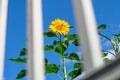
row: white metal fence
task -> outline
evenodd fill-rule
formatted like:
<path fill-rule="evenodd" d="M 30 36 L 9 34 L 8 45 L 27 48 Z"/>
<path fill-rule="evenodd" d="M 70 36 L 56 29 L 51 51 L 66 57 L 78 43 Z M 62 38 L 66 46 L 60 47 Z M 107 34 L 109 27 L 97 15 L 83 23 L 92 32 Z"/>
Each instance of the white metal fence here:
<path fill-rule="evenodd" d="M 8 5 L 8 0 L 0 0 L 0 80 L 4 80 L 1 78 L 3 78 L 4 64 L 4 60 L 5 48 L 5 44 L 6 38 L 5 40 L 6 36 L 6 32 L 7 20 L 7 11 L 8 7 L 7 9 Z"/>
<path fill-rule="evenodd" d="M 28 14 L 27 19 L 27 27 L 28 31 L 27 29 L 28 37 L 28 45 L 27 43 L 28 47 L 28 80 L 44 80 L 44 56 L 43 58 L 44 53 L 42 47 L 43 49 L 43 31 L 42 27 L 43 29 L 42 14 L 42 0 L 27 0 L 27 16 Z M 40 61 L 39 63 L 37 62 Z"/>
<path fill-rule="evenodd" d="M 78 29 L 80 33 L 79 37 L 81 37 L 80 40 L 83 55 L 84 63 L 84 69 L 87 75 L 89 73 L 99 69 L 100 68 L 105 64 L 103 63 L 100 49 L 98 37 L 96 27 L 96 23 L 94 14 L 91 0 L 73 0 L 73 4 L 76 21 L 78 28 Z M 27 0 L 27 25 L 28 43 L 27 42 L 28 50 L 28 80 L 45 80 L 44 73 L 44 56 L 43 54 L 44 52 L 42 48 L 43 46 L 43 30 L 42 7 L 42 0 Z M 3 80 L 4 62 L 5 46 L 6 28 L 7 22 L 7 18 L 8 0 L 0 0 L 0 80 Z M 91 80 L 89 76 L 87 80 Z M 36 61 L 40 61 L 39 63 Z M 94 80 L 98 80 L 100 79 L 96 79 Z M 41 46 L 41 50 L 40 48 Z M 89 51 L 89 55 L 88 53 Z M 32 54 L 33 53 L 35 54 Z"/>

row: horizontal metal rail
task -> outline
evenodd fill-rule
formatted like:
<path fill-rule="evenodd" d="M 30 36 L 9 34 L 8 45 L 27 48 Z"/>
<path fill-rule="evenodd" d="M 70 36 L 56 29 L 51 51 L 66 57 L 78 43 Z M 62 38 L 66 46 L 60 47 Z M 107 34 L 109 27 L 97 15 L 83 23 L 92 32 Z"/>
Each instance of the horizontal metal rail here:
<path fill-rule="evenodd" d="M 120 80 L 120 58 L 119 58 L 114 61 L 105 66 L 104 66 L 100 69 L 91 73 L 92 74 L 87 75 L 85 79 L 84 77 L 84 80 Z"/>

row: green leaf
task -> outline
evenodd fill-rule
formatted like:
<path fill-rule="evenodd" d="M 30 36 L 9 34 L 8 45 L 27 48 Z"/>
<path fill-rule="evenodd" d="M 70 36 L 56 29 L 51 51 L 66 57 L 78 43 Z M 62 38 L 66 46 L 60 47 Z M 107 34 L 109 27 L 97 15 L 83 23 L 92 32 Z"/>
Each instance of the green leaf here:
<path fill-rule="evenodd" d="M 111 40 L 111 42 L 114 48 L 115 52 L 118 52 L 118 48 L 116 42 L 113 40 Z"/>
<path fill-rule="evenodd" d="M 74 66 L 74 68 L 76 68 L 80 69 L 82 66 L 82 64 L 80 63 L 75 63 Z"/>
<path fill-rule="evenodd" d="M 55 39 L 53 42 L 54 45 L 57 45 L 57 41 Z"/>
<path fill-rule="evenodd" d="M 59 41 L 57 41 L 52 43 L 55 45 L 61 45 L 61 42 Z"/>
<path fill-rule="evenodd" d="M 101 24 L 103 25 L 98 26 L 98 29 L 106 29 L 106 25 L 105 24 Z"/>
<path fill-rule="evenodd" d="M 109 54 L 107 53 L 103 53 L 102 56 L 105 57 Z"/>
<path fill-rule="evenodd" d="M 114 34 L 114 36 L 120 36 L 120 34 Z"/>
<path fill-rule="evenodd" d="M 49 64 L 48 63 L 48 60 L 45 58 L 45 65 Z"/>
<path fill-rule="evenodd" d="M 47 45 L 45 46 L 44 47 L 45 52 L 46 51 L 50 51 L 54 49 L 54 46 L 52 45 L 48 45 L 50 46 Z"/>
<path fill-rule="evenodd" d="M 103 58 L 103 60 L 107 63 L 111 61 L 112 60 L 110 60 L 107 58 Z"/>
<path fill-rule="evenodd" d="M 71 43 L 74 44 L 75 46 L 79 46 L 78 40 L 75 40 Z"/>
<path fill-rule="evenodd" d="M 69 47 L 64 43 L 62 43 L 62 46 L 64 49 L 65 50 Z"/>
<path fill-rule="evenodd" d="M 115 41 L 119 43 L 120 41 L 120 34 L 115 34 Z"/>
<path fill-rule="evenodd" d="M 20 79 L 26 76 L 26 71 L 28 71 L 24 69 L 20 71 L 17 76 L 16 79 Z"/>
<path fill-rule="evenodd" d="M 68 59 L 69 53 L 65 53 L 67 54 L 64 54 L 64 56 L 67 60 Z"/>
<path fill-rule="evenodd" d="M 68 73 L 68 77 L 69 76 L 73 79 L 77 77 L 77 76 L 81 74 L 82 70 L 83 69 L 77 69 L 79 70 L 74 70 Z"/>
<path fill-rule="evenodd" d="M 78 38 L 77 34 L 70 34 L 65 37 L 70 41 L 70 40 L 74 40 L 78 39 Z"/>
<path fill-rule="evenodd" d="M 27 49 L 25 48 L 23 48 L 20 53 L 20 56 L 25 56 L 27 53 Z"/>
<path fill-rule="evenodd" d="M 66 40 L 65 41 L 61 43 L 61 47 L 62 46 L 64 51 L 68 48 L 69 42 L 70 41 Z"/>
<path fill-rule="evenodd" d="M 59 67 L 58 67 L 54 64 L 48 64 L 46 67 L 46 73 L 50 73 L 57 74 L 59 69 Z"/>
<path fill-rule="evenodd" d="M 64 40 L 64 42 L 57 41 L 57 43 L 56 41 L 57 46 L 55 50 L 55 52 L 60 53 L 61 53 L 65 52 L 68 47 L 69 43 L 69 41 L 68 40 Z"/>
<path fill-rule="evenodd" d="M 46 32 L 44 32 L 44 36 L 49 37 L 56 37 L 56 34 L 50 31 Z"/>
<path fill-rule="evenodd" d="M 69 43 L 69 42 L 70 41 L 66 40 L 65 39 L 64 43 L 68 48 Z"/>
<path fill-rule="evenodd" d="M 116 37 L 115 40 L 116 42 L 120 42 L 120 37 Z"/>
<path fill-rule="evenodd" d="M 59 71 L 60 69 L 63 73 L 64 72 L 64 68 L 60 65 L 57 67 L 59 67 Z"/>
<path fill-rule="evenodd" d="M 109 51 L 105 50 L 102 50 L 102 56 L 105 57 L 108 55 Z"/>
<path fill-rule="evenodd" d="M 55 48 L 55 52 L 61 55 L 62 57 L 63 53 L 63 47 L 60 45 L 59 45 Z"/>
<path fill-rule="evenodd" d="M 68 59 L 72 60 L 76 60 L 80 61 L 79 56 L 78 57 L 77 53 L 74 52 L 70 54 L 68 58 Z"/>
<path fill-rule="evenodd" d="M 74 26 L 70 26 L 70 28 L 74 28 Z"/>
<path fill-rule="evenodd" d="M 22 63 L 26 63 L 26 58 L 11 58 L 8 60 L 14 61 L 12 62 Z"/>

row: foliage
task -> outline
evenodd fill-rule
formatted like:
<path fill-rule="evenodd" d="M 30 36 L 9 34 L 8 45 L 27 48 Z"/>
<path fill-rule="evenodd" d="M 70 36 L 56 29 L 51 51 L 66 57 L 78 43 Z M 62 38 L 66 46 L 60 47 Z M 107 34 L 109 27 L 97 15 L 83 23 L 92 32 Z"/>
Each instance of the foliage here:
<path fill-rule="evenodd" d="M 62 61 L 61 65 L 56 64 L 52 64 L 48 62 L 50 61 L 45 58 L 45 74 L 53 74 L 57 75 L 60 79 L 61 80 L 67 80 L 69 76 L 71 80 L 72 79 L 73 79 L 82 73 L 82 59 L 80 58 L 79 57 L 77 53 L 73 51 L 73 52 L 66 53 L 66 52 L 68 49 L 71 43 L 72 44 L 74 45 L 72 46 L 79 47 L 80 43 L 78 43 L 78 38 L 77 34 L 67 34 L 65 35 L 58 33 L 51 32 L 50 29 L 48 32 L 44 32 L 44 36 L 48 38 L 53 38 L 53 37 L 57 39 L 54 39 L 52 43 L 50 45 L 46 45 L 44 46 L 44 50 L 48 52 L 51 51 L 52 51 L 60 56 Z M 120 54 L 119 47 L 120 49 L 119 43 L 120 45 L 120 34 L 114 34 L 115 39 L 113 40 L 106 36 L 102 34 L 99 30 L 104 29 L 102 30 L 106 29 L 106 25 L 105 24 L 101 24 L 103 25 L 98 26 L 98 31 L 99 35 L 111 42 L 111 43 L 113 47 L 113 51 L 114 49 L 115 53 L 109 52 L 111 51 L 103 50 L 102 49 L 103 55 L 103 59 L 105 62 L 109 62 L 110 60 L 107 58 L 105 57 L 109 54 L 111 54 L 116 57 Z M 17 58 L 12 58 L 8 59 L 14 62 L 21 63 L 26 63 L 26 58 L 20 58 L 27 55 L 26 54 L 27 49 L 25 48 L 23 48 L 20 53 L 20 56 Z M 66 68 L 66 60 L 74 61 L 73 68 L 69 71 L 66 70 L 67 66 Z M 22 77 L 26 76 L 26 69 L 22 69 L 24 70 L 21 70 L 18 74 L 16 78 L 17 79 L 24 78 Z M 59 71 L 62 71 L 64 76 L 63 78 L 59 73 Z M 70 26 L 69 28 L 71 28 Z"/>
<path fill-rule="evenodd" d="M 119 57 L 117 56 L 120 55 L 120 34 L 116 34 L 112 35 L 114 36 L 114 39 L 111 39 L 105 35 L 103 35 L 103 34 L 99 32 L 99 35 L 104 38 L 110 42 L 113 48 L 114 52 L 111 52 L 107 50 L 102 50 L 103 54 L 103 57 L 105 57 L 104 60 L 108 62 L 109 61 L 111 61 L 104 56 L 106 56 L 109 54 L 107 53 L 112 54 L 115 58 Z M 106 29 L 106 25 L 104 23 L 102 26 L 101 24 L 98 28 L 98 30 L 102 29 Z"/>
<path fill-rule="evenodd" d="M 18 74 L 16 78 L 17 79 L 24 78 L 22 77 L 26 76 L 26 70 L 24 69 L 22 70 L 18 73 Z"/>
<path fill-rule="evenodd" d="M 80 73 L 81 75 L 82 70 L 82 66 L 81 68 L 82 62 L 80 65 L 80 59 L 77 53 L 75 52 L 69 52 L 69 54 L 65 54 L 66 50 L 68 49 L 70 44 L 72 44 L 70 43 L 72 40 L 72 43 L 74 46 L 78 46 L 77 39 L 78 41 L 77 34 L 69 34 L 65 35 L 57 34 L 56 35 L 56 40 L 53 41 L 52 44 L 48 45 L 47 44 L 44 48 L 45 51 L 52 51 L 56 53 L 60 56 L 62 60 L 62 64 L 60 66 L 56 64 L 51 64 L 47 63 L 46 66 L 46 74 L 55 74 L 60 76 L 60 79 L 65 80 L 67 80 L 68 76 L 72 78 L 70 79 L 72 79 L 79 75 Z M 72 70 L 73 71 L 66 72 L 66 61 L 64 60 L 73 60 L 75 61 L 74 66 Z M 62 79 L 61 77 L 58 72 L 58 71 L 62 71 L 64 75 L 64 76 Z M 50 37 L 47 35 L 46 34 L 50 33 L 49 30 L 48 32 L 44 32 L 46 33 L 45 35 L 46 37 L 51 38 L 52 35 Z M 73 74 L 76 73 L 78 74 Z M 53 35 L 55 34 L 51 33 L 53 34 Z M 52 36 L 54 37 L 55 37 L 55 36 Z"/>

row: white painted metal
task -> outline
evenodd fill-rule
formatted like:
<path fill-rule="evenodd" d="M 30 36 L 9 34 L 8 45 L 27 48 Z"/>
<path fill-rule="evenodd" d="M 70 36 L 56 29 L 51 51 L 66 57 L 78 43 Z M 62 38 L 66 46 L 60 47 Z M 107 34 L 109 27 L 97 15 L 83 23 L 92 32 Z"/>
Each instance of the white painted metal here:
<path fill-rule="evenodd" d="M 104 70 L 101 76 L 99 76 L 93 80 L 120 80 L 120 65 L 116 65 L 116 67 L 114 68 L 110 67 L 112 68 L 109 70 L 106 69 L 106 72 L 104 74 Z M 120 63 L 119 62 L 119 64 L 120 64 Z"/>
<path fill-rule="evenodd" d="M 7 14 L 8 4 L 8 0 L 0 0 L 0 80 L 3 80 L 4 66 L 4 62 L 5 48 L 6 37 L 6 33 L 7 19 Z"/>
<path fill-rule="evenodd" d="M 27 16 L 28 24 L 27 22 L 28 26 L 27 24 L 28 42 L 28 46 L 27 44 L 28 50 L 28 54 L 27 52 L 28 58 L 28 80 L 44 80 L 44 59 L 43 44 L 43 28 L 42 13 L 42 0 L 27 0 L 27 10 L 28 8 L 27 14 L 28 18 Z"/>
<path fill-rule="evenodd" d="M 104 64 L 102 60 L 102 54 L 101 56 L 100 46 L 97 33 L 96 24 L 95 18 L 94 14 L 91 0 L 73 0 L 73 4 L 75 12 L 75 16 L 78 28 L 77 26 L 77 28 L 80 39 L 80 41 L 82 52 L 84 63 L 84 69 L 86 73 L 88 73 L 99 68 Z"/>
<path fill-rule="evenodd" d="M 94 72 L 90 74 L 85 77 L 83 77 L 85 78 L 81 80 L 120 80 L 120 57 L 118 58 L 112 62 L 104 66 L 100 69 L 96 71 L 94 71 Z"/>
<path fill-rule="evenodd" d="M 90 72 L 99 68 L 102 67 L 104 63 L 103 63 L 100 49 L 98 37 L 96 28 L 96 24 L 92 6 L 91 1 L 92 0 L 73 0 L 74 5 L 75 15 L 77 23 L 81 46 L 83 55 L 84 63 L 84 68 L 86 72 L 87 73 L 89 74 Z M 44 60 L 43 41 L 43 30 L 42 11 L 42 0 L 27 0 L 28 18 L 27 16 L 28 23 L 27 27 L 28 39 L 28 60 L 28 80 L 45 80 L 44 75 Z M 6 32 L 7 18 L 8 0 L 0 0 L 0 37 L 0 80 L 3 80 L 4 62 L 5 44 Z M 114 72 L 115 72 L 115 75 L 111 75 L 111 76 L 110 78 L 109 74 L 109 73 L 106 73 L 104 77 L 104 75 L 98 79 L 107 80 L 112 80 L 118 76 L 119 76 L 119 71 L 117 71 L 119 68 L 119 66 L 110 71 L 110 75 Z M 109 76 L 107 78 L 106 75 Z"/>

